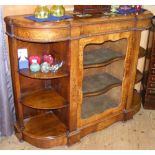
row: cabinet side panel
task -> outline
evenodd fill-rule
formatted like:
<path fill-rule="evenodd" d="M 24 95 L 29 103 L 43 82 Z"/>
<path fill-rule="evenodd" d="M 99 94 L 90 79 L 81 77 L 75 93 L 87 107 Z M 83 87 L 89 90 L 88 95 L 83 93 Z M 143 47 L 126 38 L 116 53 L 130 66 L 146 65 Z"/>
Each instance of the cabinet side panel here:
<path fill-rule="evenodd" d="M 126 108 L 127 110 L 131 108 L 132 104 L 133 92 L 136 76 L 137 65 L 138 61 L 139 48 L 140 44 L 141 31 L 135 31 L 131 32 L 131 38 L 130 36 L 128 46 L 126 60 L 125 65 L 126 63 L 125 68 L 126 68 L 125 77 L 124 77 L 126 80 L 128 84 L 124 87 L 123 86 L 124 92 L 126 88 L 127 92 L 126 90 L 127 95 L 126 93 L 127 98 L 126 103 Z"/>
<path fill-rule="evenodd" d="M 9 51 L 10 57 L 11 73 L 13 86 L 14 100 L 15 104 L 16 116 L 17 122 L 20 127 L 23 128 L 24 124 L 23 126 L 23 115 L 22 106 L 20 102 L 20 81 L 18 71 L 18 65 L 17 61 L 18 62 L 17 49 L 17 40 L 13 38 L 8 37 L 9 43 Z"/>

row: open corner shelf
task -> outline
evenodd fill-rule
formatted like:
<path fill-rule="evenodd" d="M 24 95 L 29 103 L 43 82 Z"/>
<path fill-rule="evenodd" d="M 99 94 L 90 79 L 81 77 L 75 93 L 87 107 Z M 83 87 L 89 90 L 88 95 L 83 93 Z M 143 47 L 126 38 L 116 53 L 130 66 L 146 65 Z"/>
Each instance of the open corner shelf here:
<path fill-rule="evenodd" d="M 51 142 L 55 142 L 53 141 L 57 142 L 58 145 L 63 145 L 67 143 L 67 135 L 66 137 L 67 131 L 66 126 L 52 113 L 48 112 L 48 113 L 41 114 L 37 116 L 32 117 L 25 120 L 24 121 L 24 125 L 25 127 L 23 133 L 24 139 L 27 139 L 28 142 L 32 144 L 33 144 L 34 140 L 37 140 L 37 142 L 35 145 L 39 147 L 47 147 L 45 146 L 41 145 L 46 142 L 50 142 L 49 144 L 54 145 L 55 143 L 52 144 Z M 50 146 L 46 146 L 48 147 Z"/>
<path fill-rule="evenodd" d="M 69 74 L 65 72 L 60 69 L 61 70 L 59 70 L 55 73 L 47 72 L 49 73 L 35 72 L 37 73 L 32 72 L 28 69 L 21 69 L 23 70 L 19 70 L 19 73 L 24 76 L 27 77 L 37 79 L 51 79 L 63 77 L 67 77 L 68 75 Z"/>
<path fill-rule="evenodd" d="M 143 76 L 142 72 L 137 69 L 136 75 L 135 84 L 138 83 L 142 80 Z"/>
<path fill-rule="evenodd" d="M 102 49 L 97 49 L 87 52 L 89 51 L 85 51 L 84 54 L 84 67 L 85 69 L 93 67 L 98 67 L 107 65 L 115 61 L 120 60 L 125 58 L 125 54 L 124 56 L 121 52 L 117 52 L 111 49 L 110 49 L 100 48 Z"/>
<path fill-rule="evenodd" d="M 134 89 L 133 93 L 133 97 L 132 102 L 131 109 L 135 109 L 133 110 L 132 110 L 134 114 L 140 110 L 141 104 L 141 95 L 138 93 L 136 89 Z"/>
<path fill-rule="evenodd" d="M 133 96 L 133 105 L 138 105 L 139 102 L 140 104 L 141 100 L 141 96 L 137 91 L 135 88 L 134 90 L 133 93 L 134 91 Z"/>
<path fill-rule="evenodd" d="M 21 99 L 21 103 L 25 105 L 26 106 L 37 109 L 55 109 L 62 108 L 67 106 L 67 104 L 64 98 L 57 93 L 57 92 L 51 89 L 46 89 L 42 90 L 32 93 L 28 95 L 23 96 Z"/>
<path fill-rule="evenodd" d="M 145 56 L 146 54 L 146 50 L 142 47 L 140 45 L 139 52 L 139 56 L 137 57 L 141 58 Z"/>

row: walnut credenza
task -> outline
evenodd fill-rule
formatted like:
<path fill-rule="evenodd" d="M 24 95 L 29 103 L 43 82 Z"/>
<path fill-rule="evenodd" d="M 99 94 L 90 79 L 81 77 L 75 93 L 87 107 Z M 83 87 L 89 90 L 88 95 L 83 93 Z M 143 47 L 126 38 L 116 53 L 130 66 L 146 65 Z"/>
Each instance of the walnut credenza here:
<path fill-rule="evenodd" d="M 25 15 L 11 16 L 5 18 L 6 26 L 6 32 L 8 36 L 9 42 L 10 59 L 16 114 L 17 120 L 15 126 L 16 135 L 20 140 L 24 140 L 38 147 L 47 148 L 59 145 L 72 144 L 78 142 L 83 137 L 88 134 L 102 129 L 118 121 L 131 119 L 136 112 L 140 109 L 140 96 L 134 88 L 135 83 L 139 82 L 142 76 L 137 69 L 137 65 L 138 57 L 141 57 L 141 51 L 139 46 L 140 42 L 141 31 L 147 29 L 151 26 L 151 20 L 152 14 L 146 11 L 138 15 L 132 14 L 126 16 L 122 15 L 103 16 L 95 15 L 91 17 L 75 17 L 72 19 L 55 22 L 49 22 L 37 23 L 24 18 Z M 28 52 L 28 56 L 37 55 L 41 57 L 44 53 L 53 55 L 57 58 L 65 62 L 62 68 L 56 74 L 48 73 L 31 73 L 29 69 L 23 70 L 18 70 L 18 60 L 17 49 L 26 48 Z"/>

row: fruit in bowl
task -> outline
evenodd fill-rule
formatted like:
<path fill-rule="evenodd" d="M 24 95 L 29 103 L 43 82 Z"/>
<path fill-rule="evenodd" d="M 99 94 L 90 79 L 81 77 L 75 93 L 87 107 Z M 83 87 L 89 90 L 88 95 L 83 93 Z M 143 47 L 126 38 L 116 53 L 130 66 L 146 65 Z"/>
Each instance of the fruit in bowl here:
<path fill-rule="evenodd" d="M 51 65 L 54 61 L 54 59 L 52 55 L 44 55 L 43 57 L 43 61 L 49 63 Z"/>
<path fill-rule="evenodd" d="M 30 66 L 35 59 L 38 64 L 42 63 L 41 62 L 41 60 L 39 56 L 30 56 L 29 59 L 29 65 L 30 63 Z"/>

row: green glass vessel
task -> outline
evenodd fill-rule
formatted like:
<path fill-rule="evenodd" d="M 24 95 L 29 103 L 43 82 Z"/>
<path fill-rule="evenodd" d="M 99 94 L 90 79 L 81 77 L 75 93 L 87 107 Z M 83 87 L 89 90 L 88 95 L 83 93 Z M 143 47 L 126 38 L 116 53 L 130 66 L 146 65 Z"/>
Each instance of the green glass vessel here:
<path fill-rule="evenodd" d="M 36 18 L 41 19 L 45 19 L 49 17 L 50 13 L 50 12 L 47 6 L 39 5 L 41 6 L 37 6 L 34 13 L 35 17 Z"/>
<path fill-rule="evenodd" d="M 117 10 L 119 7 L 119 5 L 113 5 L 112 4 L 111 9 L 110 11 L 114 13 L 118 11 Z"/>
<path fill-rule="evenodd" d="M 60 17 L 65 15 L 65 7 L 64 9 L 63 5 L 53 5 L 50 10 L 50 14 L 57 17 Z"/>
<path fill-rule="evenodd" d="M 39 72 L 40 70 L 40 66 L 37 62 L 33 62 L 30 66 L 31 73 L 32 72 Z"/>

